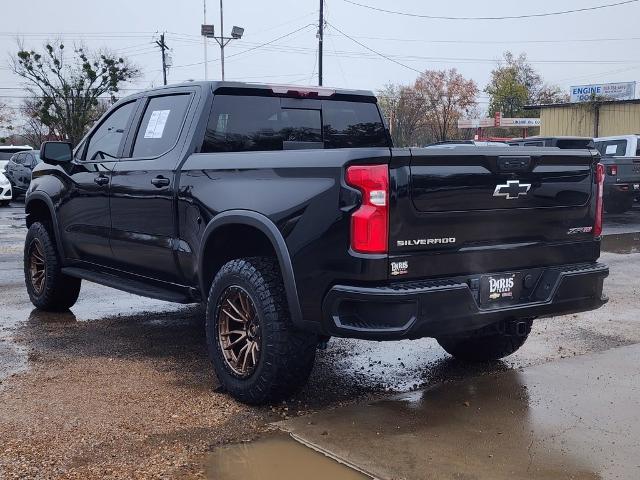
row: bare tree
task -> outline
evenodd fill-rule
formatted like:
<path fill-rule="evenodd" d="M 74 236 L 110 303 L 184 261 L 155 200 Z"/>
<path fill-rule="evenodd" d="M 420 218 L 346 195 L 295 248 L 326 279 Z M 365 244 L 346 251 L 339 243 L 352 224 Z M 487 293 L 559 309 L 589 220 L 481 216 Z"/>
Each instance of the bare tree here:
<path fill-rule="evenodd" d="M 13 71 L 28 82 L 27 91 L 36 98 L 37 117 L 44 126 L 48 127 L 53 135 L 77 143 L 82 137 L 89 126 L 96 120 L 99 113 L 101 100 L 106 98 L 111 101 L 115 101 L 120 85 L 138 76 L 139 71 L 122 58 L 105 51 L 96 53 L 88 52 L 82 47 L 75 48 L 72 53 L 68 55 L 63 42 L 45 43 L 43 53 L 25 49 L 22 45 L 13 61 Z"/>

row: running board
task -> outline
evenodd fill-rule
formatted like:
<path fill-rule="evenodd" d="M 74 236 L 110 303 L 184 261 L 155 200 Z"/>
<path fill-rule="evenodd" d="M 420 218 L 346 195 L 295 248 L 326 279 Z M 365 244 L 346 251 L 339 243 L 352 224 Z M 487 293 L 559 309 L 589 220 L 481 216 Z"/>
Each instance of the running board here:
<path fill-rule="evenodd" d="M 176 303 L 197 303 L 191 288 L 175 285 L 176 289 L 172 289 L 164 287 L 155 282 L 149 283 L 132 278 L 128 276 L 118 276 L 107 273 L 94 271 L 76 267 L 63 267 L 61 272 L 69 276 L 86 280 L 119 290 L 145 297 Z"/>

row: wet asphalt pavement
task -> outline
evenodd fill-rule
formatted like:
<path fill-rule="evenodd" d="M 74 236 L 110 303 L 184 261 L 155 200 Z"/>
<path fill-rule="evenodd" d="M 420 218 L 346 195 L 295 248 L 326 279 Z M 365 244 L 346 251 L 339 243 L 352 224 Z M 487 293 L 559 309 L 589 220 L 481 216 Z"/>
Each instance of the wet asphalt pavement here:
<path fill-rule="evenodd" d="M 102 478 L 197 477 L 203 474 L 203 454 L 221 444 L 251 439 L 274 428 L 269 425 L 277 420 L 378 398 L 390 392 L 403 393 L 448 382 L 502 374 L 564 358 L 640 343 L 638 323 L 640 254 L 640 206 L 625 214 L 607 217 L 602 261 L 610 265 L 611 273 L 604 286 L 612 301 L 600 311 L 536 321 L 526 346 L 506 360 L 472 367 L 453 360 L 431 339 L 385 343 L 332 339 L 327 350 L 320 351 L 308 386 L 286 404 L 253 409 L 237 403 L 216 390 L 216 380 L 206 359 L 202 310 L 197 306 L 185 306 L 141 298 L 84 281 L 80 298 L 72 312 L 53 315 L 34 311 L 25 292 L 22 268 L 22 244 L 26 231 L 22 204 L 16 203 L 0 210 L 0 405 L 0 478 L 29 477 Z"/>

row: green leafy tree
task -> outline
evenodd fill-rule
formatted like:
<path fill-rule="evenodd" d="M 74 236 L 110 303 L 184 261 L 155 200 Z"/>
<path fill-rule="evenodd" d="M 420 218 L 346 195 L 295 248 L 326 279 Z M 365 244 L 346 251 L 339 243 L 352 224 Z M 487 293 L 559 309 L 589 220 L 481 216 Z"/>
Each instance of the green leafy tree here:
<path fill-rule="evenodd" d="M 491 73 L 491 79 L 484 91 L 490 96 L 489 112 L 491 116 L 500 110 L 506 117 L 514 117 L 529 116 L 537 113 L 523 110 L 525 105 L 544 103 L 559 103 L 567 100 L 567 95 L 562 92 L 559 87 L 545 84 L 541 76 L 531 65 L 528 61 L 526 54 L 521 54 L 517 57 L 508 51 L 504 53 L 503 59 Z"/>
<path fill-rule="evenodd" d="M 115 102 L 121 85 L 139 76 L 139 71 L 124 59 L 106 51 L 98 52 L 90 52 L 81 47 L 74 48 L 70 55 L 62 42 L 46 43 L 42 52 L 20 48 L 13 60 L 13 71 L 27 81 L 27 90 L 37 100 L 35 106 L 38 120 L 48 128 L 52 135 L 76 144 L 104 110 L 104 100 Z"/>

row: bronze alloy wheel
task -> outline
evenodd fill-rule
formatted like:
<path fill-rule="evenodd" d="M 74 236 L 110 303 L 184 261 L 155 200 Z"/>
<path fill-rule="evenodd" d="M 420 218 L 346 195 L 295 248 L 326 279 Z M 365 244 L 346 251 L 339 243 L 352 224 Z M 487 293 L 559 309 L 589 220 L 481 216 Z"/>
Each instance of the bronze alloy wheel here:
<path fill-rule="evenodd" d="M 259 320 L 254 303 L 246 290 L 238 286 L 231 286 L 224 291 L 218 304 L 217 317 L 218 335 L 220 347 L 227 364 L 235 374 L 243 378 L 249 377 L 253 372 L 258 364 L 261 340 Z"/>
<path fill-rule="evenodd" d="M 31 284 L 34 291 L 38 296 L 43 294 L 46 276 L 46 267 L 44 249 L 41 241 L 37 238 L 32 241 L 29 257 L 29 269 Z"/>

